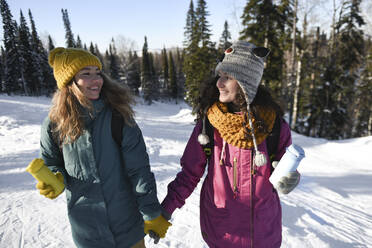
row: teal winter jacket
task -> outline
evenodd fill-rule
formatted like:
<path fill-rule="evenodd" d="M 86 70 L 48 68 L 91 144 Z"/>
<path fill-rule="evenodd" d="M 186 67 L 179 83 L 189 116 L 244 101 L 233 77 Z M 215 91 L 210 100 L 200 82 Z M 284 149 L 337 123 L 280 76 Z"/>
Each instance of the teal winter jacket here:
<path fill-rule="evenodd" d="M 144 237 L 144 220 L 150 220 L 159 216 L 161 211 L 159 202 L 157 198 L 156 185 L 154 176 L 150 169 L 149 160 L 142 134 L 137 124 L 133 121 L 133 126 L 124 125 L 121 149 L 112 138 L 111 129 L 112 110 L 101 100 L 95 100 L 93 104 L 94 113 L 84 115 L 85 131 L 77 140 L 69 144 L 64 144 L 61 150 L 52 133 L 52 124 L 48 116 L 44 121 L 41 129 L 40 154 L 46 165 L 53 171 L 61 171 L 65 179 L 68 214 L 74 242 L 80 248 L 123 248 L 132 246 Z"/>

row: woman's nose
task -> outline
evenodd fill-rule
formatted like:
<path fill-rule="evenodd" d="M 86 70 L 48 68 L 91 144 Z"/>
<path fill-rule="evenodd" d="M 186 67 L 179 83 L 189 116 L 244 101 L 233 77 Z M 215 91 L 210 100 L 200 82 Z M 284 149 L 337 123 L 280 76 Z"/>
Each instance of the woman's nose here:
<path fill-rule="evenodd" d="M 223 88 L 225 85 L 225 80 L 224 80 L 221 78 L 219 78 L 216 85 L 218 89 L 219 88 Z"/>
<path fill-rule="evenodd" d="M 99 75 L 91 75 L 91 80 L 94 81 L 98 81 L 102 79 L 103 78 Z"/>

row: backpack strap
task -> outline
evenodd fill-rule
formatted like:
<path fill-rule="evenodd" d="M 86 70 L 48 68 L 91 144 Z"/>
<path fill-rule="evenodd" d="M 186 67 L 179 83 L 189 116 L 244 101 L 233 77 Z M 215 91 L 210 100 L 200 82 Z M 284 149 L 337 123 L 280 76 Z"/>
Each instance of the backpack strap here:
<path fill-rule="evenodd" d="M 209 163 L 210 159 L 210 158 L 213 152 L 214 142 L 214 128 L 209 121 L 207 117 L 205 117 L 205 128 L 206 134 L 209 138 L 209 143 L 205 144 L 207 145 L 202 145 L 204 152 L 205 153 L 207 157 L 207 160 Z"/>
<path fill-rule="evenodd" d="M 271 132 L 268 136 L 266 140 L 267 149 L 271 164 L 274 161 L 278 147 L 280 135 L 281 126 L 281 122 L 282 118 L 280 116 L 276 116 L 275 122 L 273 128 Z M 273 167 L 271 165 L 271 172 L 273 171 Z"/>
<path fill-rule="evenodd" d="M 120 112 L 113 108 L 112 113 L 111 127 L 112 137 L 113 139 L 120 149 L 121 147 L 121 142 L 123 137 L 122 132 L 122 130 L 124 126 L 124 121 L 123 117 Z"/>

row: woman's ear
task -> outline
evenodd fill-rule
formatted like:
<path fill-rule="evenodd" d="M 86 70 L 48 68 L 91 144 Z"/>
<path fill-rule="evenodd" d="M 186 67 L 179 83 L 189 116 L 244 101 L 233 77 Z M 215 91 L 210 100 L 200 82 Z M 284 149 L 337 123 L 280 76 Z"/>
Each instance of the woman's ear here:
<path fill-rule="evenodd" d="M 268 48 L 262 47 L 257 47 L 252 50 L 252 51 L 254 55 L 261 58 L 265 58 L 269 55 L 270 51 Z"/>

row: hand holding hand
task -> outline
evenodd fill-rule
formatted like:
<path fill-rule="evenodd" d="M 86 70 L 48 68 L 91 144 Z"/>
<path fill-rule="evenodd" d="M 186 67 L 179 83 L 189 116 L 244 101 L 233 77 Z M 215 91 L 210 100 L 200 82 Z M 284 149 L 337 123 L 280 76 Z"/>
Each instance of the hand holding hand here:
<path fill-rule="evenodd" d="M 159 238 L 164 238 L 168 229 L 172 224 L 165 219 L 162 215 L 161 215 L 156 218 L 152 220 L 146 221 L 144 221 L 144 231 L 145 233 L 151 235 L 149 236 L 155 239 L 156 242 L 156 236 L 161 237 Z"/>
<path fill-rule="evenodd" d="M 39 193 L 47 198 L 52 199 L 54 199 L 58 197 L 63 191 L 57 194 L 56 193 L 52 186 L 43 182 L 39 181 L 36 185 L 36 188 L 39 189 Z M 62 183 L 64 182 L 64 178 L 62 174 L 62 173 L 59 172 L 55 173 L 55 174 L 58 180 Z"/>

